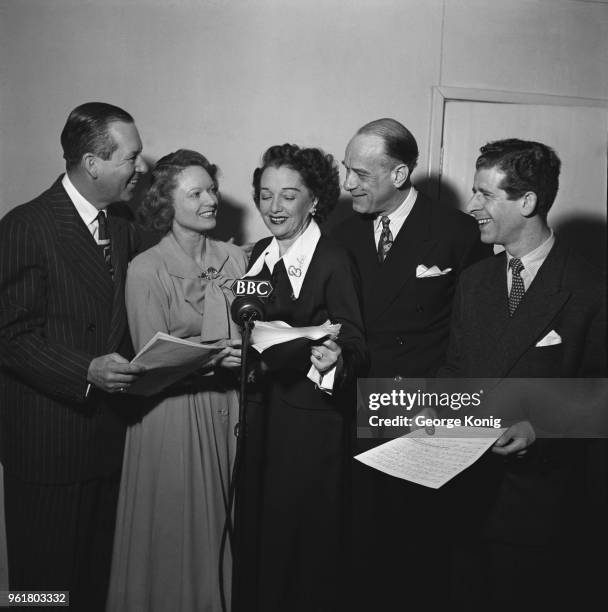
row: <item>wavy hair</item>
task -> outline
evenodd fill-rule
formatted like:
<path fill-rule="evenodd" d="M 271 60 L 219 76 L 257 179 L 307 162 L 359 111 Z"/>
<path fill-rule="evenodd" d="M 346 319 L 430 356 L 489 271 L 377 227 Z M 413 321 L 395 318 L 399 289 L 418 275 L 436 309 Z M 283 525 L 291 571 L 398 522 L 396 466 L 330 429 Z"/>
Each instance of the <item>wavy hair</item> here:
<path fill-rule="evenodd" d="M 173 193 L 177 185 L 177 177 L 184 169 L 194 166 L 199 166 L 206 170 L 212 179 L 216 189 L 218 185 L 217 176 L 217 166 L 209 162 L 206 157 L 195 151 L 184 149 L 180 149 L 166 155 L 158 160 L 152 172 L 152 182 L 146 194 L 137 211 L 138 221 L 147 229 L 164 233 L 170 230 L 174 216 Z"/>
<path fill-rule="evenodd" d="M 255 169 L 253 176 L 253 198 L 258 209 L 260 204 L 260 185 L 263 172 L 270 167 L 278 168 L 287 167 L 299 173 L 302 180 L 305 185 L 317 200 L 315 219 L 323 222 L 336 205 L 340 194 L 339 172 L 333 156 L 317 148 L 301 148 L 295 144 L 286 144 L 272 146 L 263 154 L 261 166 Z"/>
<path fill-rule="evenodd" d="M 479 149 L 481 154 L 476 161 L 476 169 L 495 167 L 505 174 L 500 188 L 505 191 L 511 200 L 519 199 L 528 191 L 536 193 L 537 203 L 534 213 L 545 220 L 558 192 L 561 163 L 559 158 L 553 149 L 542 143 L 517 139 L 506 139 L 490 142 Z"/>

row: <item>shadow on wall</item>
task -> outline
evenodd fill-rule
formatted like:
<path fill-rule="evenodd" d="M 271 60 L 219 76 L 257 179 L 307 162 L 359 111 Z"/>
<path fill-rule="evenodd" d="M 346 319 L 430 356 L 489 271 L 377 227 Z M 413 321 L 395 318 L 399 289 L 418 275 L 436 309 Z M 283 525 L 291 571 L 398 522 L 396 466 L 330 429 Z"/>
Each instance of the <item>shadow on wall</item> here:
<path fill-rule="evenodd" d="M 222 196 L 219 209 L 219 213 L 217 217 L 217 224 L 212 234 L 217 239 L 223 241 L 231 241 L 240 246 L 244 244 L 245 236 L 245 222 L 246 210 L 234 199 Z"/>
<path fill-rule="evenodd" d="M 562 221 L 553 228 L 560 240 L 572 247 L 572 249 L 583 257 L 598 269 L 606 270 L 607 248 L 607 226 L 604 220 L 593 217 L 575 217 Z"/>
<path fill-rule="evenodd" d="M 352 208 L 352 199 L 350 195 L 342 194 L 340 197 L 336 206 L 325 221 L 321 225 L 322 231 L 327 234 L 331 234 L 331 231 L 341 223 L 355 214 Z"/>
<path fill-rule="evenodd" d="M 416 188 L 428 197 L 437 201 L 447 207 L 463 211 L 466 204 L 459 195 L 457 191 L 445 177 L 442 181 L 439 175 L 434 174 L 414 181 Z"/>

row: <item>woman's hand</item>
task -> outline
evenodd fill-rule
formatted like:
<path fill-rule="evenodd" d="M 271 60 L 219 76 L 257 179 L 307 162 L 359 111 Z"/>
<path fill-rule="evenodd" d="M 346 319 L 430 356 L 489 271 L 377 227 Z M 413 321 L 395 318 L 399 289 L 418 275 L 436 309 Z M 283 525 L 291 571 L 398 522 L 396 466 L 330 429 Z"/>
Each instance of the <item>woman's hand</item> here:
<path fill-rule="evenodd" d="M 334 367 L 340 368 L 342 364 L 342 352 L 340 347 L 335 341 L 328 339 L 320 345 L 313 346 L 311 352 L 311 362 L 319 372 L 319 373 L 324 374 L 329 370 Z"/>
<path fill-rule="evenodd" d="M 229 369 L 239 368 L 241 365 L 241 340 L 229 340 L 226 341 L 226 346 L 219 354 L 215 363 L 215 367 L 223 367 Z"/>

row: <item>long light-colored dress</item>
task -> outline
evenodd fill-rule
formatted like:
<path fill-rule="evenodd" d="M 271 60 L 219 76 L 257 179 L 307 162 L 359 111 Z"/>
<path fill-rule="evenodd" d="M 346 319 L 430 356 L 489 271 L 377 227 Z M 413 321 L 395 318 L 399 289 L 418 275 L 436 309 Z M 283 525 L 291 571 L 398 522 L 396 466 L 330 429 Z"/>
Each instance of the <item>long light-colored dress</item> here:
<path fill-rule="evenodd" d="M 220 540 L 226 514 L 225 509 L 235 449 L 234 426 L 238 418 L 238 397 L 234 385 L 226 385 L 225 378 L 214 375 L 201 378 L 197 386 L 173 395 L 165 393 L 153 398 L 145 417 L 128 429 L 118 510 L 111 579 L 107 611 L 179 611 L 220 612 L 219 577 Z M 169 232 L 159 244 L 135 258 L 129 267 L 126 289 L 126 298 L 130 329 L 136 352 L 159 330 L 186 339 L 209 341 L 225 337 L 238 338 L 238 330 L 230 320 L 231 282 L 245 273 L 246 257 L 238 246 L 206 239 L 205 268 L 215 279 L 202 279 L 200 269 Z M 224 591 L 230 603 L 231 567 L 230 548 L 227 544 L 224 559 Z"/>

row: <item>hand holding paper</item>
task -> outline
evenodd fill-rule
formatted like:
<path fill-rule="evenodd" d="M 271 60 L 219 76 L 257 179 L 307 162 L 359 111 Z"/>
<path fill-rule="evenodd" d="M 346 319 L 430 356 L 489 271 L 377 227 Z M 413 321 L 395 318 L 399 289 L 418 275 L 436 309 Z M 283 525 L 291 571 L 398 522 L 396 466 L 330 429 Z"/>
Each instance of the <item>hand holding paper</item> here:
<path fill-rule="evenodd" d="M 145 373 L 130 386 L 129 392 L 135 394 L 149 396 L 157 393 L 196 370 L 210 363 L 226 348 L 226 341 L 222 340 L 211 344 L 204 344 L 175 337 L 162 332 L 157 332 L 132 360 L 130 364 L 140 364 L 146 368 Z"/>
<path fill-rule="evenodd" d="M 499 428 L 458 427 L 452 428 L 437 427 L 434 435 L 428 436 L 422 428 L 405 436 L 395 439 L 356 456 L 355 458 L 365 464 L 390 475 L 432 488 L 437 489 L 474 463 L 495 441 L 506 430 Z"/>

